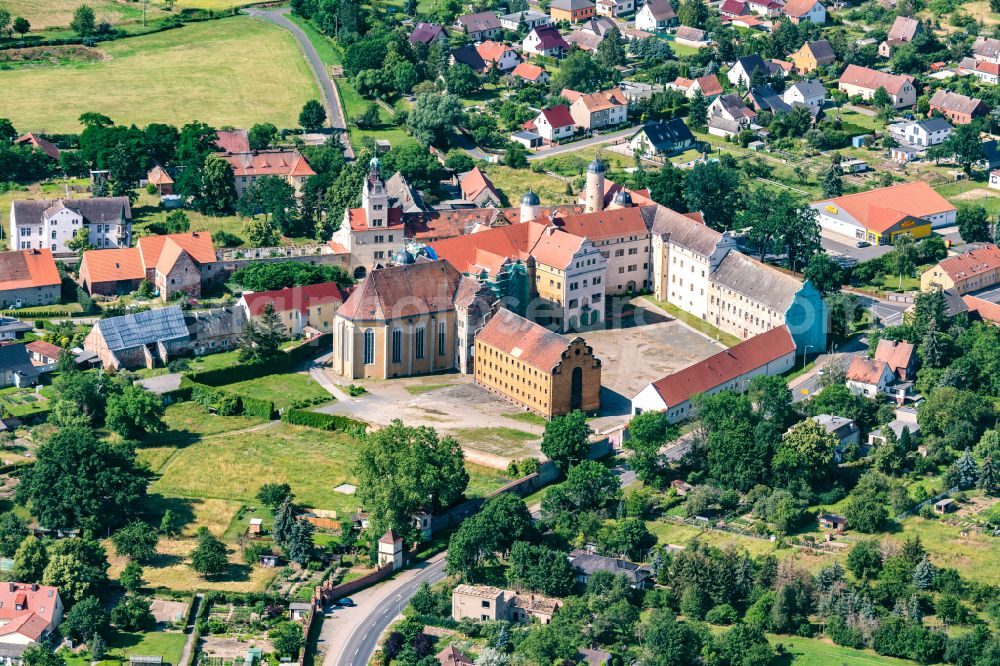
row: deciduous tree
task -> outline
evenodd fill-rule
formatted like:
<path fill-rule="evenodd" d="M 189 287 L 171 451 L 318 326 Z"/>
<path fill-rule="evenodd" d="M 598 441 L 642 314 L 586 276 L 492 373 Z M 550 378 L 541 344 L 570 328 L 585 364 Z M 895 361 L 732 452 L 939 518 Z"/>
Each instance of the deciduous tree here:
<path fill-rule="evenodd" d="M 554 417 L 546 425 L 543 435 L 541 446 L 542 452 L 558 467 L 564 472 L 572 466 L 585 459 L 590 450 L 589 437 L 592 431 L 587 424 L 585 415 L 579 409 L 568 414 Z"/>
<path fill-rule="evenodd" d="M 228 569 L 229 564 L 226 546 L 206 529 L 203 525 L 197 531 L 197 545 L 191 553 L 191 565 L 193 569 L 204 577 L 209 577 L 223 573 Z"/>
<path fill-rule="evenodd" d="M 308 131 L 314 132 L 320 130 L 324 125 L 326 121 L 326 112 L 322 104 L 317 100 L 313 99 L 306 102 L 303 107 L 299 115 L 299 122 L 302 127 Z"/>

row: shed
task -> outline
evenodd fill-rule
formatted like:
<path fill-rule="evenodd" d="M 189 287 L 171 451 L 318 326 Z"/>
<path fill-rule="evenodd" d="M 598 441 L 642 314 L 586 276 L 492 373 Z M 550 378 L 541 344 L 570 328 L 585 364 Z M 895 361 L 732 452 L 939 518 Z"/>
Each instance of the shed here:
<path fill-rule="evenodd" d="M 846 528 L 846 519 L 842 516 L 830 513 L 821 513 L 818 517 L 819 526 L 824 529 L 828 529 L 842 531 Z"/>
<path fill-rule="evenodd" d="M 262 524 L 262 518 L 251 518 L 249 522 L 249 526 L 248 531 L 251 534 L 261 534 L 263 529 Z"/>
<path fill-rule="evenodd" d="M 863 147 L 865 139 L 870 135 L 860 135 L 852 137 L 851 142 L 852 147 L 859 148 Z"/>
<path fill-rule="evenodd" d="M 953 511 L 957 509 L 957 505 L 954 499 L 950 498 L 945 498 L 934 503 L 934 512 L 942 515 Z"/>
<path fill-rule="evenodd" d="M 757 152 L 765 148 L 764 141 L 756 140 L 749 143 L 747 147 L 751 150 Z"/>

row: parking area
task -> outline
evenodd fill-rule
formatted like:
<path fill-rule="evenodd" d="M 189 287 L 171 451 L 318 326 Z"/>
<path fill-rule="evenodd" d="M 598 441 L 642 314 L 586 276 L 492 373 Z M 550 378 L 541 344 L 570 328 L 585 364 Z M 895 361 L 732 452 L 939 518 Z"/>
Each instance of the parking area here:
<path fill-rule="evenodd" d="M 872 245 L 861 248 L 856 247 L 856 241 L 845 236 L 830 233 L 824 231 L 821 235 L 821 246 L 829 255 L 850 260 L 858 263 L 883 256 L 892 250 L 892 246 L 884 245 Z"/>

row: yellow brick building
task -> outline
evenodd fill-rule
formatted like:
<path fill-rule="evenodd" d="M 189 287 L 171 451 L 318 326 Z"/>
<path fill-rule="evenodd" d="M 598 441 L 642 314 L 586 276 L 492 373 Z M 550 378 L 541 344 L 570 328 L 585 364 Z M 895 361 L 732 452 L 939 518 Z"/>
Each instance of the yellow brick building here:
<path fill-rule="evenodd" d="M 589 413 L 597 412 L 600 406 L 601 362 L 581 337 L 568 338 L 544 328 L 506 309 L 500 309 L 475 337 L 475 380 L 477 384 L 502 396 L 506 399 L 548 419 L 579 409 Z"/>

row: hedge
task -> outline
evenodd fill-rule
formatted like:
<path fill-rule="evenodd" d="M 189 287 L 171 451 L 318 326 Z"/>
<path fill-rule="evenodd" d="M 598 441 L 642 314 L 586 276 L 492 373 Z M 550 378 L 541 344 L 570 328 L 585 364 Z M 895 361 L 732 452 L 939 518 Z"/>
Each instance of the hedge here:
<path fill-rule="evenodd" d="M 251 380 L 265 376 L 285 372 L 314 357 L 322 347 L 332 346 L 332 333 L 325 333 L 316 338 L 289 350 L 282 356 L 267 363 L 251 364 L 241 364 L 230 367 L 191 373 L 189 378 L 198 383 L 210 386 L 223 386 L 228 384 Z"/>
<path fill-rule="evenodd" d="M 364 422 L 340 415 L 328 414 L 299 409 L 288 409 L 281 416 L 282 421 L 295 425 L 299 425 L 329 431 L 340 431 L 355 434 L 363 433 L 368 425 Z"/>
<path fill-rule="evenodd" d="M 256 416 L 266 420 L 270 420 L 274 417 L 275 411 L 274 402 L 255 398 L 239 395 L 243 415 Z"/>

